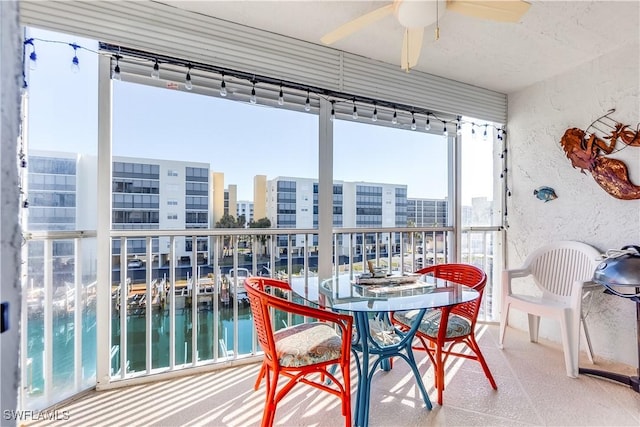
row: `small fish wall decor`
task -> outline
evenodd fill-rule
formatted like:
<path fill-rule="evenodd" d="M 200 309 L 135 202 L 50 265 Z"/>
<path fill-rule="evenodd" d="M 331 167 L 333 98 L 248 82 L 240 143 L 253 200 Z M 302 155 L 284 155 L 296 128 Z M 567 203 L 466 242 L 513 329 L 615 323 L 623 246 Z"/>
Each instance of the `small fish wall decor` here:
<path fill-rule="evenodd" d="M 550 187 L 543 186 L 536 189 L 533 192 L 534 196 L 540 200 L 544 201 L 545 203 L 551 200 L 557 199 L 558 196 L 556 194 L 554 189 Z"/>

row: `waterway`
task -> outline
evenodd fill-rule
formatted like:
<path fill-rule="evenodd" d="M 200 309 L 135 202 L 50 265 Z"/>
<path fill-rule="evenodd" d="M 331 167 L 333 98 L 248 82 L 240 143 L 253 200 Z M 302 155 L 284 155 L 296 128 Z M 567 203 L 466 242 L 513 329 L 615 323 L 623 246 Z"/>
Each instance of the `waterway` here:
<path fill-rule="evenodd" d="M 216 346 L 219 358 L 232 357 L 236 350 L 240 354 L 249 354 L 253 349 L 253 328 L 249 306 L 239 305 L 238 310 L 238 341 L 237 348 L 234 341 L 233 308 L 221 306 L 217 323 L 212 308 L 202 307 L 198 308 L 196 329 L 197 339 L 197 360 L 201 362 L 213 359 Z M 73 386 L 75 353 L 75 328 L 73 312 L 62 311 L 54 313 L 52 325 L 52 391 L 64 390 Z M 45 357 L 43 316 L 29 315 L 26 340 L 27 344 L 27 396 L 36 397 L 42 394 L 44 389 L 44 363 Z M 146 316 L 142 313 L 127 316 L 127 373 L 146 371 L 147 350 L 146 345 Z M 154 310 L 152 315 L 151 350 L 152 369 L 169 368 L 170 360 L 170 332 L 171 328 L 170 309 Z M 96 319 L 94 306 L 83 311 L 81 318 L 82 326 L 80 358 L 82 358 L 82 383 L 90 386 L 95 384 L 96 367 Z M 176 309 L 175 320 L 175 366 L 192 362 L 192 335 L 194 331 L 191 307 Z M 111 326 L 111 375 L 118 375 L 120 368 L 120 342 L 121 326 L 119 313 L 114 312 Z M 214 327 L 218 324 L 218 341 L 214 341 Z"/>

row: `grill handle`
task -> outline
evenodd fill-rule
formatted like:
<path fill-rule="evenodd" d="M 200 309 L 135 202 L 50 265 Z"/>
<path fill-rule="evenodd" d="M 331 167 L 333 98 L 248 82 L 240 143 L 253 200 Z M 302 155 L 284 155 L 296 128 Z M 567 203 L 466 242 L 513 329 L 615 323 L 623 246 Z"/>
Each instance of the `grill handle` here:
<path fill-rule="evenodd" d="M 623 250 L 634 249 L 639 256 L 640 254 L 640 246 L 634 245 L 627 245 L 625 246 L 624 246 L 620 249 Z"/>

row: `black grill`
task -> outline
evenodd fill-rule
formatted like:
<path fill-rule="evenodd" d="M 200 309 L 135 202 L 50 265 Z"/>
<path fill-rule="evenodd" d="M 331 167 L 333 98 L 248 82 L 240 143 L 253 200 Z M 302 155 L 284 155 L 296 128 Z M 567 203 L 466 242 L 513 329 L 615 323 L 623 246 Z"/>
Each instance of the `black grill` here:
<path fill-rule="evenodd" d="M 579 369 L 579 373 L 604 377 L 628 385 L 635 391 L 640 393 L 640 274 L 640 246 L 628 245 L 619 250 L 608 251 L 603 261 L 597 266 L 593 276 L 593 281 L 605 287 L 605 293 L 628 299 L 636 303 L 636 320 L 638 351 L 638 363 L 637 376 L 627 376 L 611 372 L 583 368 Z"/>

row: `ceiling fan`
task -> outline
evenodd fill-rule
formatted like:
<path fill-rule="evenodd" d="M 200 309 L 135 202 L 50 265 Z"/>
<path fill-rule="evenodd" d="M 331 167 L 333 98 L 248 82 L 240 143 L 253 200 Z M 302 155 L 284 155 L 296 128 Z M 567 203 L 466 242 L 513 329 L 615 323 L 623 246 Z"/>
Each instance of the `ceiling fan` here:
<path fill-rule="evenodd" d="M 469 16 L 484 19 L 500 22 L 518 22 L 530 7 L 530 3 L 520 0 L 497 0 L 489 1 L 467 0 L 394 0 L 392 3 L 372 11 L 342 25 L 321 38 L 322 43 L 329 45 L 389 15 L 393 14 L 404 28 L 404 39 L 402 45 L 401 68 L 408 71 L 416 65 L 420 54 L 425 27 L 438 22 L 444 13 L 449 10 Z M 439 39 L 439 28 L 437 24 L 435 39 Z"/>

